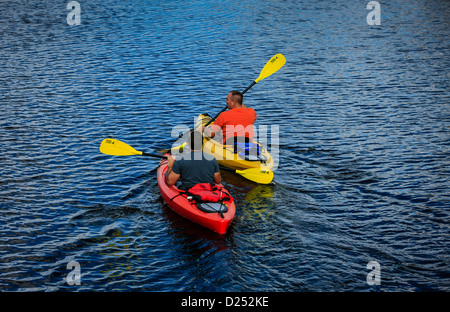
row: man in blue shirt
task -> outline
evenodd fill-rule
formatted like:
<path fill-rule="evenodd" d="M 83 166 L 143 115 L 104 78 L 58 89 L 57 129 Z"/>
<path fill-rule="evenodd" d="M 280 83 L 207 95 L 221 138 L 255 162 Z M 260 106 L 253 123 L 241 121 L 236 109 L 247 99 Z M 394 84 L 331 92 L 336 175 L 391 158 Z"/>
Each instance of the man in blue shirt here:
<path fill-rule="evenodd" d="M 202 134 L 198 131 L 191 131 L 188 138 L 187 143 L 190 148 L 190 154 L 184 155 L 180 159 L 176 159 L 170 155 L 168 157 L 168 169 L 166 175 L 166 183 L 170 186 L 175 185 L 179 178 L 182 182 L 182 186 L 179 188 L 186 190 L 199 183 L 212 183 L 221 184 L 221 177 L 219 167 L 216 159 L 210 157 L 206 158 L 202 150 L 202 143 L 203 139 Z"/>

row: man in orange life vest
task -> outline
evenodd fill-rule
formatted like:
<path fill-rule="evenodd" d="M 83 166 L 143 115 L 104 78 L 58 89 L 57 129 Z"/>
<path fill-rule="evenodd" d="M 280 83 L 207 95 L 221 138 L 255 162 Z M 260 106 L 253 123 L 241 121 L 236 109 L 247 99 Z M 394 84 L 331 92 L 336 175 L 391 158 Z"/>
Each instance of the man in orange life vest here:
<path fill-rule="evenodd" d="M 204 134 L 212 138 L 219 132 L 222 131 L 223 140 L 223 144 L 232 145 L 238 140 L 252 141 L 254 137 L 254 126 L 257 116 L 256 111 L 252 108 L 247 107 L 243 103 L 243 94 L 239 91 L 230 91 L 226 99 L 226 103 L 229 111 L 222 112 L 214 122 L 214 124 L 204 129 Z"/>
<path fill-rule="evenodd" d="M 221 176 L 218 164 L 215 158 L 206 158 L 203 153 L 202 148 L 202 142 L 203 138 L 201 133 L 198 131 L 191 131 L 188 138 L 187 143 L 190 148 L 190 154 L 184 155 L 179 159 L 175 159 L 172 155 L 168 155 L 168 169 L 166 175 L 166 183 L 170 186 L 175 185 L 180 178 L 182 182 L 181 189 L 186 190 L 200 183 L 212 183 L 221 184 Z"/>

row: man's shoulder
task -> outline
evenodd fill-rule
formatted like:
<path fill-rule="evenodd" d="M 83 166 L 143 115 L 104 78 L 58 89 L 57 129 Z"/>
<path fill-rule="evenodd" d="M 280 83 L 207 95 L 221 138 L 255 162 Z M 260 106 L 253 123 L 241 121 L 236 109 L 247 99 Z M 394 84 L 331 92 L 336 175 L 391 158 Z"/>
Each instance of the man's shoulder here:
<path fill-rule="evenodd" d="M 221 116 L 227 117 L 237 115 L 241 115 L 242 113 L 249 114 L 256 114 L 256 112 L 253 108 L 249 107 L 244 107 L 236 108 L 220 113 L 224 115 Z"/>

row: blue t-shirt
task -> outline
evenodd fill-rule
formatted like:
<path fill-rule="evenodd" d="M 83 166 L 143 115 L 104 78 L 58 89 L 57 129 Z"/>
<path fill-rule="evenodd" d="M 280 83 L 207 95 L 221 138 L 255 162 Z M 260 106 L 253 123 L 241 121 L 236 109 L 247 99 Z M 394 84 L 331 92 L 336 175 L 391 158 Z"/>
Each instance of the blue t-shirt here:
<path fill-rule="evenodd" d="M 196 152 L 192 152 L 189 154 L 183 155 L 182 159 L 177 159 L 174 164 L 172 171 L 177 174 L 180 174 L 180 178 L 182 182 L 182 186 L 179 188 L 186 190 L 199 183 L 214 183 L 214 174 L 219 172 L 219 167 L 216 159 L 210 157 L 206 158 L 201 151 Z"/>

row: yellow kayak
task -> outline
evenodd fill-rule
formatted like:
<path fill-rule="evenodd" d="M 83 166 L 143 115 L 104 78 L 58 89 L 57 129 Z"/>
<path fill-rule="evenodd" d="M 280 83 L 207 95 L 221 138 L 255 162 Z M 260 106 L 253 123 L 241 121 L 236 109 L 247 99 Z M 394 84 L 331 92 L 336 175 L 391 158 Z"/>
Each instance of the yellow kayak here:
<path fill-rule="evenodd" d="M 259 168 L 262 170 L 272 170 L 274 165 L 274 161 L 272 157 L 265 147 L 256 141 L 252 141 L 259 145 L 259 155 L 244 155 L 244 153 L 235 153 L 235 148 L 231 145 L 224 145 L 220 142 L 208 137 L 204 137 L 203 142 L 203 151 L 206 153 L 214 156 L 220 165 L 228 168 L 240 170 L 254 168 Z M 206 124 L 211 118 L 209 115 L 204 114 L 200 114 L 197 119 L 196 129 L 201 130 L 201 126 Z"/>

